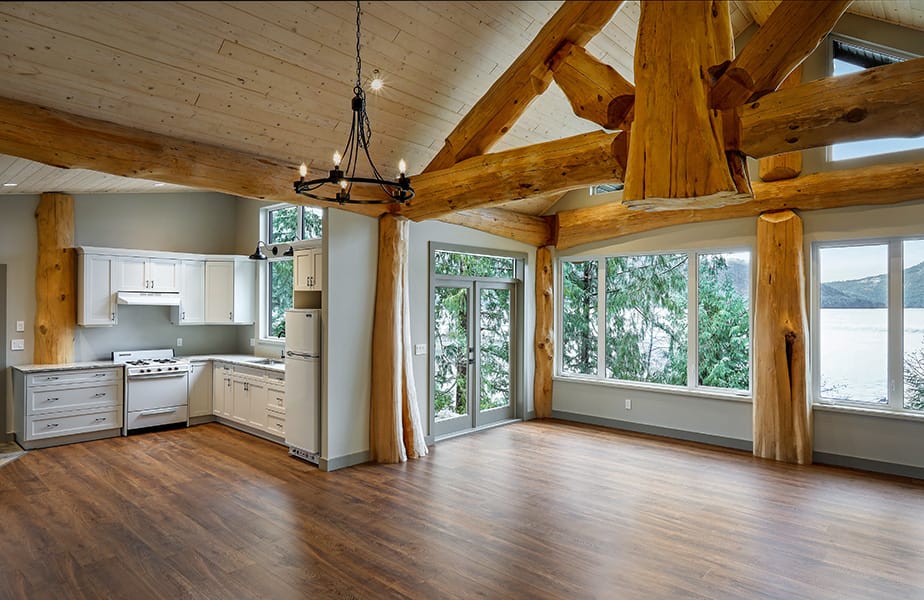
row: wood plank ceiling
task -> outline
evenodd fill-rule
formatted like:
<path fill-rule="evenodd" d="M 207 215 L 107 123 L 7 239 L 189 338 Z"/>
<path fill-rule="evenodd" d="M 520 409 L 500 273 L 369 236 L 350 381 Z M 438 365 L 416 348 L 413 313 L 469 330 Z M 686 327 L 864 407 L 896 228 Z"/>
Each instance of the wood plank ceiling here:
<path fill-rule="evenodd" d="M 223 146 L 292 163 L 294 180 L 298 163 L 304 161 L 318 173 L 329 168 L 331 154 L 345 142 L 355 64 L 355 10 L 352 2 L 129 2 L 99 3 L 45 2 L 0 2 L 0 95 L 150 131 Z M 447 134 L 531 40 L 562 2 L 398 2 L 366 2 L 363 7 L 363 76 L 367 81 L 377 74 L 386 84 L 379 93 L 368 92 L 373 158 L 384 173 L 390 173 L 401 156 L 407 160 L 412 174 L 422 169 L 442 145 Z M 79 171 L 66 171 L 7 156 L 0 160 L 0 182 L 19 185 L 0 188 L 0 193 L 172 191 L 182 188 Z M 596 126 L 574 116 L 565 97 L 554 83 L 530 107 L 495 150 L 528 145 L 594 130 Z M 639 4 L 627 1 L 606 28 L 586 47 L 593 55 L 610 64 L 631 82 Z M 856 2 L 851 11 L 924 30 L 924 10 L 916 2 Z M 732 2 L 732 22 L 736 36 L 754 22 L 745 1 Z M 536 215 L 549 207 L 549 201 L 528 200 L 507 207 Z"/>

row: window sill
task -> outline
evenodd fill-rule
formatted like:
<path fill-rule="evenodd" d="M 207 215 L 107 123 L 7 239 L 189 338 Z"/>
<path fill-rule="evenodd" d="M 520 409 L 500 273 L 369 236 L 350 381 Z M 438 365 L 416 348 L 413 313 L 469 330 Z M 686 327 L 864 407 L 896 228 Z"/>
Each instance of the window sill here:
<path fill-rule="evenodd" d="M 684 388 L 664 385 L 603 380 L 598 379 L 556 375 L 552 380 L 567 383 L 587 384 L 616 389 L 623 389 L 690 397 L 727 401 L 751 403 L 752 399 L 750 393 L 732 393 L 700 388 Z"/>
<path fill-rule="evenodd" d="M 259 338 L 256 342 L 260 345 L 276 346 L 283 347 L 285 346 L 285 338 Z"/>
<path fill-rule="evenodd" d="M 824 403 L 813 403 L 813 410 L 819 410 L 825 412 L 832 412 L 861 415 L 875 417 L 924 422 L 924 413 L 916 413 L 908 411 L 899 411 L 882 408 L 876 408 L 830 404 Z"/>

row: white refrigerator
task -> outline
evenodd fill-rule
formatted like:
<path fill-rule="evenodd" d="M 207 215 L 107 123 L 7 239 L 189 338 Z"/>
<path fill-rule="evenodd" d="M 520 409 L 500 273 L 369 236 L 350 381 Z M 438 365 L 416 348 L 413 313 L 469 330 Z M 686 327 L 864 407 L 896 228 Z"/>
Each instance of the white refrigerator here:
<path fill-rule="evenodd" d="M 286 329 L 285 364 L 286 443 L 289 447 L 289 454 L 317 464 L 320 451 L 320 381 L 321 311 L 317 309 L 293 309 L 285 312 Z"/>

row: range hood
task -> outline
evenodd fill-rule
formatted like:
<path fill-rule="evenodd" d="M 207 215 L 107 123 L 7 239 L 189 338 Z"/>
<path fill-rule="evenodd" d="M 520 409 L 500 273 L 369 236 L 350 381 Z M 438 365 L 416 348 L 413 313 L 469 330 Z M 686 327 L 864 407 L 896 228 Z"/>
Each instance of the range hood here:
<path fill-rule="evenodd" d="M 143 292 L 119 291 L 117 294 L 117 303 L 125 305 L 169 306 L 180 306 L 180 296 L 179 292 Z"/>

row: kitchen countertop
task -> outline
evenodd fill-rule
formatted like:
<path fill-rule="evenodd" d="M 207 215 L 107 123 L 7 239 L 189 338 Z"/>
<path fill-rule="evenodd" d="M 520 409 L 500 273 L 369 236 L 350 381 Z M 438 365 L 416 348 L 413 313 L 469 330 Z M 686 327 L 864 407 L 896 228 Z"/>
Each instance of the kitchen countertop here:
<path fill-rule="evenodd" d="M 55 364 L 35 365 L 37 364 L 23 365 L 15 365 L 11 367 L 24 373 L 29 373 L 51 371 L 61 371 L 85 369 L 102 368 L 116 367 L 120 368 L 123 366 L 115 364 L 110 360 L 103 361 L 95 361 Z"/>
<path fill-rule="evenodd" d="M 197 355 L 185 356 L 179 357 L 194 362 L 202 362 L 211 360 L 257 368 L 279 373 L 284 373 L 285 369 L 284 363 L 272 365 L 260 364 L 254 362 L 268 358 L 259 356 L 234 354 L 212 354 L 210 355 Z M 273 359 L 277 361 L 282 359 Z"/>

